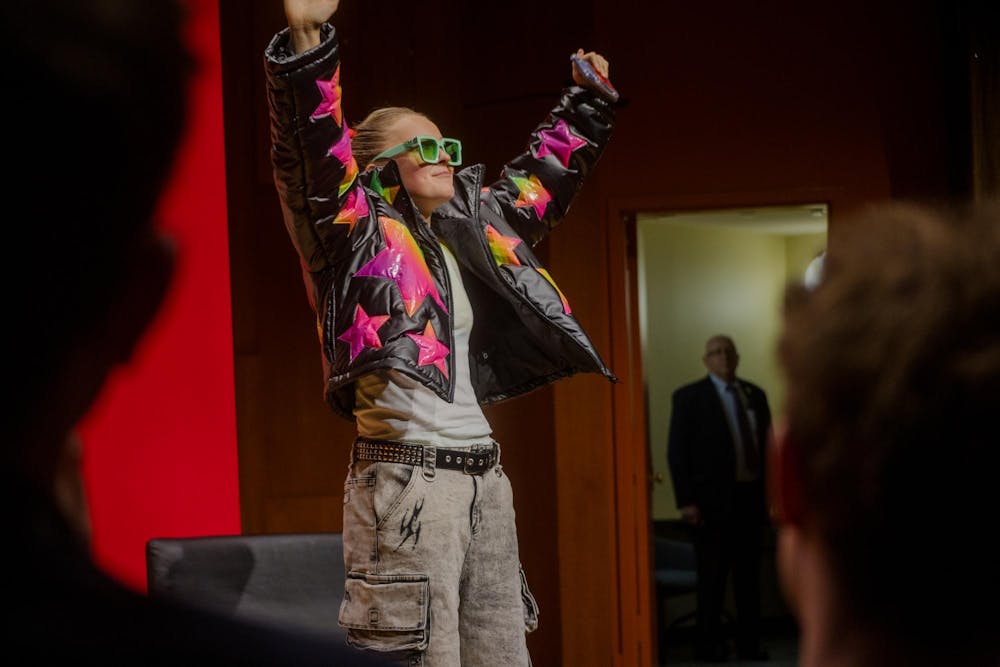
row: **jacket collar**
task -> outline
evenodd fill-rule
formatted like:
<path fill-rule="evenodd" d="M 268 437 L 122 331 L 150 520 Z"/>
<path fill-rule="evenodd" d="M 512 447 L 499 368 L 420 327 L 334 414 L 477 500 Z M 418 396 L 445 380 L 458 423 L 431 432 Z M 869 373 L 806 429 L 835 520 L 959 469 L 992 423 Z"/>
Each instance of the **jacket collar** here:
<path fill-rule="evenodd" d="M 454 177 L 455 192 L 453 198 L 435 211 L 435 218 L 465 218 L 478 219 L 480 196 L 485 168 L 483 164 L 474 164 L 458 172 Z"/>
<path fill-rule="evenodd" d="M 413 202 L 402 183 L 396 162 L 390 160 L 386 165 L 360 173 L 359 179 L 366 188 L 378 193 L 400 213 L 409 222 L 414 223 L 419 219 L 420 215 Z M 434 218 L 478 218 L 480 195 L 485 167 L 481 164 L 473 164 L 456 173 L 454 177 L 455 192 L 453 198 L 435 211 Z"/>
<path fill-rule="evenodd" d="M 410 223 L 414 223 L 419 219 L 420 215 L 411 198 L 402 184 L 401 178 L 396 163 L 390 159 L 386 165 L 362 172 L 359 177 L 360 181 L 364 187 L 376 193 L 399 213 Z"/>

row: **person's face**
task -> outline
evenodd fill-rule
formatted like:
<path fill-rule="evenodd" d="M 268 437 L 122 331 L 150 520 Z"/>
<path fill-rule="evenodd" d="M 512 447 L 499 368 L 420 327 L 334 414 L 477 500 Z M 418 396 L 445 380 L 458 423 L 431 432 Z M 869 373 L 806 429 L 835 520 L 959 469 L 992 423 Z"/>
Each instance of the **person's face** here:
<path fill-rule="evenodd" d="M 429 218 L 434 210 L 448 201 L 454 196 L 453 173 L 455 169 L 447 164 L 449 157 L 442 149 L 440 162 L 428 165 L 421 160 L 417 151 L 409 151 L 394 158 L 400 174 L 403 185 L 424 217 Z M 388 130 L 385 144 L 380 150 L 385 150 L 420 135 L 426 135 L 441 139 L 442 133 L 435 124 L 423 116 L 415 115 L 408 115 L 397 120 Z"/>
<path fill-rule="evenodd" d="M 703 360 L 708 371 L 726 381 L 730 381 L 734 379 L 739 357 L 732 341 L 724 337 L 712 337 L 706 344 L 705 354 Z"/>

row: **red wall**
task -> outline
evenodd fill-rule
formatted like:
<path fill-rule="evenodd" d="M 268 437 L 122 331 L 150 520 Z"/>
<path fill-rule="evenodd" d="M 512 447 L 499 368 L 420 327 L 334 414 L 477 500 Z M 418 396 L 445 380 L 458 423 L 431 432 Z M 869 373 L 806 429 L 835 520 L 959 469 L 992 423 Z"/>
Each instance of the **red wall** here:
<path fill-rule="evenodd" d="M 177 266 L 172 291 L 130 365 L 113 376 L 81 431 L 84 444 L 83 474 L 90 507 L 95 559 L 113 576 L 136 589 L 145 590 L 145 542 L 152 537 L 240 533 L 240 526 L 223 133 L 221 66 L 218 7 L 216 0 L 190 0 L 190 47 L 201 65 L 193 84 L 188 134 L 178 156 L 175 171 L 160 208 L 162 225 L 178 246 Z"/>

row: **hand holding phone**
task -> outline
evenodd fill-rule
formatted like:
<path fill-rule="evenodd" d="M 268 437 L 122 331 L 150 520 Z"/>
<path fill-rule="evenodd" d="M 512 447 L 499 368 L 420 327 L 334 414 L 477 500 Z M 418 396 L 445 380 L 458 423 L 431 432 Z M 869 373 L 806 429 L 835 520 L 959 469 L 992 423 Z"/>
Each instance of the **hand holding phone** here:
<path fill-rule="evenodd" d="M 611 102 L 617 102 L 619 99 L 619 94 L 609 80 L 598 72 L 589 61 L 584 58 L 578 53 L 571 55 L 571 59 L 576 69 L 583 78 L 596 90 L 604 97 Z"/>

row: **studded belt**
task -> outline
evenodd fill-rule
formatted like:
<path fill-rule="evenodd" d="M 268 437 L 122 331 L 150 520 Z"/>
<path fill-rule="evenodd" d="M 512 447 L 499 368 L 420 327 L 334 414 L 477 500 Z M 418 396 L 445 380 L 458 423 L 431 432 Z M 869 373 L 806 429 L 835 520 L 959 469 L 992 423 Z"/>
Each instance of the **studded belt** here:
<path fill-rule="evenodd" d="M 353 453 L 354 460 L 388 462 L 460 471 L 466 474 L 480 475 L 493 468 L 498 459 L 498 446 L 495 442 L 488 445 L 475 445 L 466 449 L 447 449 L 429 445 L 412 444 L 398 441 L 356 438 L 354 442 Z"/>

